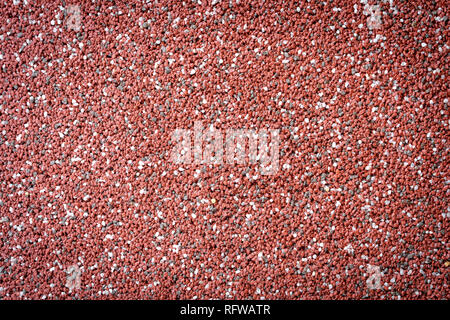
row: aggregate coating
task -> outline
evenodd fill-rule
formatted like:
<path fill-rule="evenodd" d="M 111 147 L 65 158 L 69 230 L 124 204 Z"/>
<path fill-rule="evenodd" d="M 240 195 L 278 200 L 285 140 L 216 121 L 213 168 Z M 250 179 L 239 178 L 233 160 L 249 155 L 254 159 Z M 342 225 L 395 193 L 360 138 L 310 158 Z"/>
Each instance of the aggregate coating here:
<path fill-rule="evenodd" d="M 444 1 L 217 1 L 78 1 L 11 1 L 0 3 L 0 299 L 449 299 L 449 208 L 448 2 Z M 280 129 L 279 170 L 271 175 L 260 175 L 258 164 L 176 164 L 170 161 L 172 132 L 178 128 L 192 129 L 195 121 L 221 128 Z M 75 18 L 68 5 L 78 5 L 81 14 Z"/>

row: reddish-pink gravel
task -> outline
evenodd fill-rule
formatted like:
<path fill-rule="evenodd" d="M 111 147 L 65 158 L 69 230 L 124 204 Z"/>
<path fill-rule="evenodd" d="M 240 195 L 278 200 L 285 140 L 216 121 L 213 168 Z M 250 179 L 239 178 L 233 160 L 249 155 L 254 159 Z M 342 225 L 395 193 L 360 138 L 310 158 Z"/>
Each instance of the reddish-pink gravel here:
<path fill-rule="evenodd" d="M 0 299 L 449 299 L 449 114 L 448 103 L 449 7 L 447 1 L 224 1 L 48 1 L 14 0 L 0 3 Z M 177 129 L 193 129 L 195 120 L 220 130 L 235 129 L 279 129 L 279 169 L 274 174 L 260 175 L 258 164 L 178 164 L 171 161 L 172 133 Z"/>

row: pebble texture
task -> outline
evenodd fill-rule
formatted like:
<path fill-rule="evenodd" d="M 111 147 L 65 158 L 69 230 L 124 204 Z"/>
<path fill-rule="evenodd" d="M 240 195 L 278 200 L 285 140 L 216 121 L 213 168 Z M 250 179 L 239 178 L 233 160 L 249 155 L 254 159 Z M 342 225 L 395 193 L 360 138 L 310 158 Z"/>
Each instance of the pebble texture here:
<path fill-rule="evenodd" d="M 449 299 L 449 210 L 448 5 L 446 1 L 233 1 L 105 1 L 93 2 L 13 0 L 0 3 L 0 299 L 346 299 Z M 192 129 L 195 121 L 218 128 L 280 129 L 280 168 L 274 175 L 258 175 L 258 165 L 181 165 L 170 162 L 171 134 L 177 128 Z"/>

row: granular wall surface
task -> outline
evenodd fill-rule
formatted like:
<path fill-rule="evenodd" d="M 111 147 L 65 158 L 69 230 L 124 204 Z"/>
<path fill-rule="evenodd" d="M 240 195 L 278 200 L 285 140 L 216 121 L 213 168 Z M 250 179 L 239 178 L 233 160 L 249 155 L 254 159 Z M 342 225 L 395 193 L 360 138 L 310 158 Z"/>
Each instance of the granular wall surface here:
<path fill-rule="evenodd" d="M 444 1 L 190 1 L 12 1 L 0 3 L 0 299 L 449 299 L 449 208 L 448 2 Z M 246 156 L 240 161 L 220 161 L 218 149 L 212 152 L 217 162 L 204 157 L 212 141 L 225 141 L 230 129 L 262 135 L 266 131 L 272 154 L 269 172 L 262 171 L 262 158 Z M 176 157 L 174 132 L 181 132 L 189 148 Z"/>

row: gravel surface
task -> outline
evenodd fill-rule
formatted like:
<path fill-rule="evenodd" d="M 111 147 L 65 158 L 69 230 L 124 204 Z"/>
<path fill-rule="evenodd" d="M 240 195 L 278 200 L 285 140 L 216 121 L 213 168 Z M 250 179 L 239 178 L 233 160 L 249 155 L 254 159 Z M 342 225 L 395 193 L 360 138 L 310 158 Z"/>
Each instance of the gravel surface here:
<path fill-rule="evenodd" d="M 447 1 L 215 1 L 52 1 L 11 1 L 0 3 L 0 299 L 449 299 L 449 158 L 448 61 L 449 7 Z M 215 141 L 228 137 L 232 129 L 256 133 L 259 140 L 266 131 L 272 169 L 264 172 L 261 157 L 246 156 L 239 161 L 205 161 L 203 152 Z M 179 161 L 174 160 L 174 132 L 179 132 L 192 149 Z"/>

